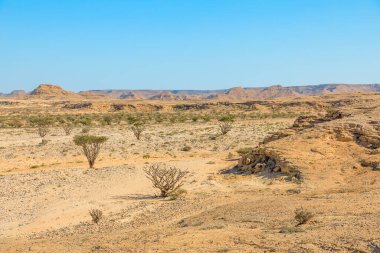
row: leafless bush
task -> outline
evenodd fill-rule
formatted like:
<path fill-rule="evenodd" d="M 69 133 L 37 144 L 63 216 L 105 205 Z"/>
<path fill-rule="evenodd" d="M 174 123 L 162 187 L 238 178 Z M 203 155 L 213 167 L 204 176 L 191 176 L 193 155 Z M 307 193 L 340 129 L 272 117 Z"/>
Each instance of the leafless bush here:
<path fill-rule="evenodd" d="M 307 223 L 310 219 L 314 217 L 314 214 L 309 211 L 306 210 L 301 207 L 295 210 L 295 219 L 297 223 L 296 226 L 298 226 Z"/>
<path fill-rule="evenodd" d="M 144 168 L 146 176 L 152 183 L 154 188 L 160 189 L 160 197 L 166 197 L 173 192 L 177 191 L 183 184 L 183 179 L 189 171 L 179 169 L 175 167 L 167 166 L 164 164 L 153 164 Z"/>
<path fill-rule="evenodd" d="M 230 122 L 219 122 L 219 126 L 220 132 L 222 135 L 228 134 L 227 133 L 232 130 L 232 123 Z"/>
<path fill-rule="evenodd" d="M 89 211 L 90 217 L 91 215 L 92 221 L 93 223 L 98 224 L 101 219 L 103 218 L 103 214 L 101 210 L 97 209 L 93 209 Z"/>
<path fill-rule="evenodd" d="M 108 138 L 103 136 L 82 135 L 79 135 L 74 137 L 74 143 L 77 145 L 82 147 L 82 150 L 86 157 L 88 161 L 90 168 L 93 168 L 96 159 L 99 154 L 100 150 L 102 144 L 107 141 Z"/>
<path fill-rule="evenodd" d="M 142 133 L 145 129 L 145 128 L 143 123 L 135 123 L 131 128 L 131 129 L 133 133 L 137 139 L 138 140 L 140 140 Z"/>
<path fill-rule="evenodd" d="M 41 126 L 37 127 L 37 132 L 40 137 L 43 138 L 49 133 L 49 128 L 46 126 Z"/>
<path fill-rule="evenodd" d="M 74 128 L 72 124 L 66 123 L 65 122 L 62 126 L 62 128 L 64 131 L 67 137 L 68 136 L 71 134 L 71 133 L 73 129 Z"/>

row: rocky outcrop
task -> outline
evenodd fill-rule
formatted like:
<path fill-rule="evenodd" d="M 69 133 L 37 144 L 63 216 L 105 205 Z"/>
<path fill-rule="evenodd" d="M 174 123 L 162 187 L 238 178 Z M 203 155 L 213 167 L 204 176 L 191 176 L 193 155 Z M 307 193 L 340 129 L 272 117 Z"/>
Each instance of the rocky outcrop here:
<path fill-rule="evenodd" d="M 332 110 L 324 114 L 320 114 L 302 115 L 296 118 L 295 122 L 293 124 L 291 128 L 285 129 L 280 130 L 265 137 L 261 144 L 264 144 L 280 139 L 296 134 L 296 133 L 305 129 L 314 127 L 319 124 L 343 118 L 349 116 L 349 114 L 344 114 L 343 112 L 336 110 Z"/>
<path fill-rule="evenodd" d="M 380 148 L 380 123 L 376 121 L 371 121 L 372 124 L 357 124 L 353 123 L 343 124 L 334 128 L 334 132 L 337 140 L 340 141 L 347 142 L 354 141 L 359 145 L 368 149 L 376 149 Z"/>
<path fill-rule="evenodd" d="M 301 173 L 298 168 L 294 165 L 287 161 L 272 149 L 262 148 L 258 148 L 253 151 L 249 153 L 242 156 L 237 166 L 239 170 L 244 171 L 250 172 L 255 174 L 266 173 L 281 173 L 287 175 L 289 179 L 301 180 Z"/>

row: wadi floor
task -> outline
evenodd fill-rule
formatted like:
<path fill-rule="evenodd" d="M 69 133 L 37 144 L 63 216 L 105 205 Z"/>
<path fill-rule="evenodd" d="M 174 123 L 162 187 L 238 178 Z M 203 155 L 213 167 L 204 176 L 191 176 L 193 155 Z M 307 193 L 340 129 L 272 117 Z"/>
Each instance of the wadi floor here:
<path fill-rule="evenodd" d="M 380 252 L 380 188 L 376 182 L 377 178 L 359 177 L 357 183 L 341 182 L 342 187 L 309 187 L 308 183 L 287 182 L 284 178 L 267 175 L 250 175 L 226 174 L 221 171 L 233 168 L 238 162 L 239 156 L 236 151 L 240 148 L 257 146 L 269 133 L 291 126 L 296 118 L 277 118 L 271 119 L 235 121 L 232 131 L 215 139 L 210 137 L 218 132 L 217 122 L 190 122 L 171 124 L 151 124 L 144 133 L 142 140 L 137 141 L 127 125 L 116 125 L 91 128 L 90 133 L 109 137 L 101 152 L 94 169 L 88 169 L 87 161 L 73 141 L 73 136 L 81 131 L 77 127 L 70 136 L 66 136 L 61 128 L 56 127 L 51 129 L 45 145 L 41 145 L 41 139 L 33 128 L 12 128 L 0 129 L 0 252 Z M 158 193 L 145 176 L 143 168 L 159 161 L 188 171 L 183 188 L 188 192 L 174 200 L 155 197 Z M 301 207 L 313 213 L 313 218 L 305 224 L 297 226 L 294 217 L 295 210 Z M 98 225 L 91 222 L 89 209 L 100 209 L 105 216 Z M 184 146 L 192 147 L 189 151 L 181 151 Z M 365 170 L 358 170 L 358 174 L 366 174 Z"/>

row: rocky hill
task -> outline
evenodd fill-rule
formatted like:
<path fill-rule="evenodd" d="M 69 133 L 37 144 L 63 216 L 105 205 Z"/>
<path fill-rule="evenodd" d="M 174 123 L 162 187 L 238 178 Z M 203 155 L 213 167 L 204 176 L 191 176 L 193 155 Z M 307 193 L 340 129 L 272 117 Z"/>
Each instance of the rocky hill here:
<path fill-rule="evenodd" d="M 164 91 L 160 93 L 160 94 L 150 97 L 150 99 L 155 100 L 182 100 L 186 99 L 185 97 L 176 95 L 169 91 Z"/>
<path fill-rule="evenodd" d="M 28 93 L 23 90 L 16 90 L 12 91 L 12 92 L 8 94 L 6 93 L 0 93 L 0 97 L 11 97 L 13 98 L 18 97 L 22 97 L 27 95 Z"/>
<path fill-rule="evenodd" d="M 83 98 L 82 96 L 76 93 L 69 91 L 67 91 L 58 86 L 50 84 L 41 84 L 35 89 L 31 92 L 29 96 L 34 98 L 49 99 L 53 99 L 57 98 L 64 99 L 76 99 Z"/>
<path fill-rule="evenodd" d="M 131 92 L 125 93 L 127 94 L 123 94 L 118 98 L 122 99 L 133 100 L 140 100 L 145 98 L 142 96 L 137 92 L 129 91 Z"/>
<path fill-rule="evenodd" d="M 275 98 L 288 97 L 298 96 L 302 95 L 300 94 L 295 91 L 290 88 L 292 87 L 283 87 L 279 85 L 275 85 L 277 86 L 273 86 L 260 90 L 256 93 L 256 97 L 262 99 L 268 99 Z"/>
<path fill-rule="evenodd" d="M 28 95 L 26 94 L 28 93 L 23 90 L 15 90 L 13 91 L 9 94 L 6 96 L 11 97 L 22 97 Z"/>

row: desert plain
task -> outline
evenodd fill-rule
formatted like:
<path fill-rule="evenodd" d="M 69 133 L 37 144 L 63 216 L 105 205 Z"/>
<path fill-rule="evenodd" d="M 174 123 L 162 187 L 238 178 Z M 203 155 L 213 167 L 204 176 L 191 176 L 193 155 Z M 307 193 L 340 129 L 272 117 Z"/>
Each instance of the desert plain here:
<path fill-rule="evenodd" d="M 0 99 L 0 252 L 380 252 L 380 94 L 375 92 L 353 92 L 312 96 L 294 96 L 277 98 L 217 100 L 115 99 L 90 94 L 85 98 L 53 90 L 50 94 Z M 162 163 L 187 171 L 179 195 L 162 198 L 146 176 L 143 168 Z M 84 133 L 109 138 L 102 146 L 94 168 L 89 168 L 86 158 L 72 139 Z M 34 118 L 49 118 L 49 124 L 46 136 L 42 137 L 38 134 L 38 126 L 32 124 Z M 133 134 L 132 127 L 137 120 L 145 123 L 140 140 Z M 92 221 L 89 210 L 98 209 L 104 214 L 98 224 Z M 302 224 L 295 218 L 298 209 L 311 215 Z M 62 129 L 68 119 L 74 122 L 69 135 Z M 230 129 L 227 133 L 221 133 L 222 119 L 227 119 Z"/>

